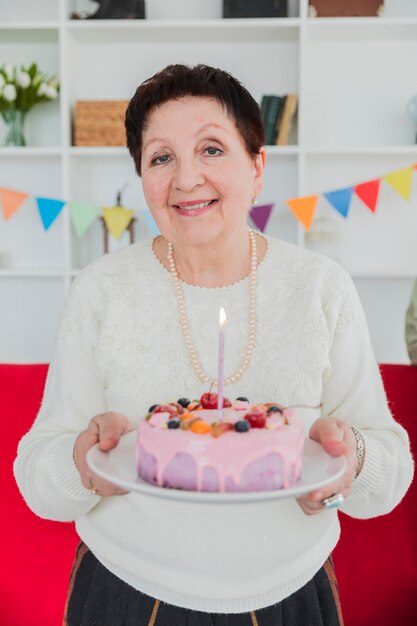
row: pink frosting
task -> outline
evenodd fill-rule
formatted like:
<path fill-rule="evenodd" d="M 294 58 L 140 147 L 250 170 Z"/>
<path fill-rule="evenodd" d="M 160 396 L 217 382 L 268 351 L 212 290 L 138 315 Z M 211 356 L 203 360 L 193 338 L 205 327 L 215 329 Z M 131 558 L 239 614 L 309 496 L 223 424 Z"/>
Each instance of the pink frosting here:
<path fill-rule="evenodd" d="M 274 416 L 274 429 L 266 428 L 252 428 L 247 432 L 242 433 L 231 430 L 215 438 L 210 434 L 201 435 L 188 430 L 162 428 L 158 425 L 152 426 L 145 420 L 139 423 L 136 448 L 137 462 L 142 449 L 157 460 L 157 484 L 163 486 L 164 471 L 176 454 L 183 453 L 189 455 L 194 460 L 197 470 L 197 490 L 202 490 L 203 475 L 206 468 L 212 468 L 216 471 L 219 483 L 219 491 L 225 491 L 225 484 L 228 476 L 239 486 L 245 468 L 253 462 L 263 458 L 272 453 L 280 457 L 283 471 L 282 487 L 288 487 L 300 474 L 304 439 L 302 423 L 292 415 L 291 424 L 283 424 Z M 210 423 L 217 420 L 217 410 L 200 410 L 195 415 Z M 223 420 L 234 424 L 236 413 L 234 409 L 224 409 Z M 238 417 L 242 420 L 242 411 Z"/>

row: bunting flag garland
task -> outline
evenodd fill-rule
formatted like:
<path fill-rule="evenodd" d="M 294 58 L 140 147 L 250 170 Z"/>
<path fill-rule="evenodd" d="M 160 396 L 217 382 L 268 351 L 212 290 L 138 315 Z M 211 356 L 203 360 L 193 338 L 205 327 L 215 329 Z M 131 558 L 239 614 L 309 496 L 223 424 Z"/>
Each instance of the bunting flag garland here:
<path fill-rule="evenodd" d="M 386 182 L 400 195 L 406 200 L 409 200 L 411 191 L 412 176 L 412 172 L 413 168 L 411 166 L 409 167 L 395 171 L 384 176 L 383 177 Z"/>
<path fill-rule="evenodd" d="M 380 179 L 376 179 L 360 184 L 356 185 L 354 189 L 355 194 L 359 197 L 366 206 L 373 212 L 375 212 L 378 198 L 379 194 L 380 184 Z"/>
<path fill-rule="evenodd" d="M 149 211 L 144 211 L 143 214 L 144 217 L 152 236 L 156 236 L 160 234 L 159 228 L 158 227 L 152 215 Z"/>
<path fill-rule="evenodd" d="M 118 240 L 125 230 L 126 230 L 134 215 L 134 211 L 129 209 L 118 206 L 119 207 L 103 207 L 103 215 L 107 228 L 112 235 Z"/>
<path fill-rule="evenodd" d="M 274 204 L 266 204 L 264 205 L 257 205 L 252 207 L 249 212 L 250 217 L 255 226 L 262 232 L 264 232 L 272 211 Z"/>
<path fill-rule="evenodd" d="M 353 192 L 354 187 L 345 188 L 329 192 L 323 194 L 330 203 L 342 216 L 346 218 L 348 214 L 350 206 L 351 197 Z"/>
<path fill-rule="evenodd" d="M 84 202 L 71 202 L 43 197 L 31 196 L 27 193 L 0 186 L 0 206 L 4 220 L 8 220 L 18 211 L 28 198 L 34 197 L 44 229 L 48 230 L 55 221 L 65 205 L 68 205 L 72 224 L 78 237 L 83 237 L 91 225 L 99 215 L 103 217 L 108 230 L 115 238 L 119 238 L 128 227 L 136 211 L 119 206 L 113 207 L 102 207 Z M 413 172 L 417 170 L 417 162 L 407 167 L 386 174 L 380 177 L 350 186 L 307 196 L 290 198 L 284 201 L 295 217 L 306 230 L 310 230 L 314 220 L 318 200 L 322 195 L 343 218 L 348 217 L 353 195 L 357 196 L 370 211 L 375 214 L 380 197 L 381 181 L 385 181 L 405 202 L 410 200 L 413 178 Z M 250 207 L 249 218 L 260 231 L 264 232 L 269 222 L 274 207 L 273 203 Z M 148 209 L 141 209 L 137 211 L 142 217 L 153 237 L 159 234 L 159 229 Z"/>
<path fill-rule="evenodd" d="M 69 209 L 72 223 L 75 231 L 78 237 L 82 237 L 87 231 L 91 225 L 96 219 L 101 212 L 100 207 L 87 203 L 69 203 Z"/>
<path fill-rule="evenodd" d="M 24 201 L 28 198 L 28 194 L 23 193 L 15 191 L 10 189 L 0 188 L 0 199 L 2 206 L 4 219 L 7 220 L 20 208 Z"/>
<path fill-rule="evenodd" d="M 37 197 L 36 200 L 40 216 L 45 229 L 46 231 L 51 226 L 60 213 L 65 204 L 64 201 L 47 198 Z"/>
<path fill-rule="evenodd" d="M 297 219 L 297 220 L 301 222 L 306 230 L 310 230 L 312 224 L 317 203 L 318 199 L 318 195 L 309 196 L 298 198 L 293 198 L 286 201 L 289 207 Z"/>

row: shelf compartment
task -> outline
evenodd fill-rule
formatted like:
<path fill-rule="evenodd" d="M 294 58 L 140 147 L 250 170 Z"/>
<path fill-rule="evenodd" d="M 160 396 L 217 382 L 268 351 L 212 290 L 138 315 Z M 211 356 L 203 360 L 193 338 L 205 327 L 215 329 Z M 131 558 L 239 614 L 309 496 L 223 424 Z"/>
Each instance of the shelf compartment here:
<path fill-rule="evenodd" d="M 119 30 L 117 38 L 113 32 L 110 37 L 105 36 L 106 31 L 98 31 L 101 37 L 92 36 L 92 31 L 79 29 L 71 32 L 68 41 L 67 57 L 71 59 L 71 65 L 68 69 L 68 92 L 71 100 L 69 104 L 73 108 L 77 100 L 118 99 L 130 100 L 139 84 L 170 63 L 180 63 L 189 64 L 204 63 L 225 69 L 235 75 L 249 90 L 259 104 L 264 93 L 299 93 L 298 73 L 299 59 L 298 40 L 277 38 L 274 33 L 272 37 L 264 36 L 247 38 L 244 32 L 238 31 L 239 39 L 218 41 L 219 33 L 215 38 L 210 30 L 205 40 L 197 36 L 198 46 L 194 38 L 176 36 L 168 43 L 165 37 L 159 39 L 153 31 L 148 39 L 142 39 L 142 32 Z M 92 81 L 91 78 L 103 65 L 112 77 L 111 81 Z M 253 64 L 255 58 L 263 71 L 253 72 Z M 285 63 L 277 63 L 277 59 L 285 59 Z M 119 68 L 129 68 L 123 71 Z"/>
<path fill-rule="evenodd" d="M 14 214 L 7 220 L 0 219 L 0 270 L 26 271 L 28 267 L 35 271 L 43 270 L 47 268 L 52 271 L 62 270 L 65 266 L 63 239 L 65 228 L 63 211 L 47 231 L 45 231 L 38 211 L 35 196 L 62 199 L 62 191 L 61 180 L 62 171 L 60 158 L 55 156 L 35 158 L 29 155 L 19 154 L 10 156 L 1 154 L 0 159 L 0 186 L 29 194 L 28 198 Z"/>
<path fill-rule="evenodd" d="M 415 233 L 417 229 L 417 175 L 413 174 L 411 193 L 409 201 L 405 200 L 382 179 L 380 184 L 379 197 L 375 213 L 371 212 L 353 192 L 348 217 L 344 218 L 328 203 L 322 194 L 381 177 L 391 172 L 411 165 L 414 160 L 407 155 L 376 155 L 371 159 L 366 155 L 357 155 L 354 160 L 348 156 L 337 158 L 331 155 L 319 159 L 307 159 L 305 190 L 305 195 L 318 193 L 319 197 L 311 233 L 319 227 L 321 218 L 328 220 L 327 225 L 333 224 L 332 248 L 336 251 L 335 258 L 355 277 L 377 277 L 384 276 L 409 277 L 417 266 L 417 247 L 415 243 Z"/>
<path fill-rule="evenodd" d="M 50 360 L 59 320 L 62 313 L 65 298 L 64 281 L 59 278 L 48 278 L 38 277 L 35 281 L 32 277 L 15 279 L 11 277 L 5 277 L 0 282 L 0 301 L 8 304 L 0 308 L 0 323 L 2 330 L 0 350 L 0 362 L 49 362 Z"/>
<path fill-rule="evenodd" d="M 311 148 L 320 146 L 324 150 L 352 151 L 361 146 L 371 146 L 383 149 L 388 146 L 411 145 L 415 139 L 415 128 L 407 112 L 408 102 L 416 92 L 417 76 L 417 24 L 413 29 L 413 38 L 408 37 L 374 41 L 370 45 L 365 31 L 363 40 L 340 40 L 333 42 L 330 49 L 328 41 L 315 41 L 308 44 L 308 54 L 304 62 L 303 113 L 304 145 Z"/>

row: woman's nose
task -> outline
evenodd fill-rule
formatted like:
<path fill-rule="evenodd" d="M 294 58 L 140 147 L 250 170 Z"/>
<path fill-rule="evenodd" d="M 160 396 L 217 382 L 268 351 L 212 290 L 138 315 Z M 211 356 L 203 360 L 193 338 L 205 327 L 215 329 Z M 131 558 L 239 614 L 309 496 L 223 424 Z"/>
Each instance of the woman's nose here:
<path fill-rule="evenodd" d="M 183 191 L 189 191 L 204 183 L 205 178 L 200 166 L 193 158 L 182 158 L 177 160 L 174 177 L 174 183 L 176 188 Z"/>

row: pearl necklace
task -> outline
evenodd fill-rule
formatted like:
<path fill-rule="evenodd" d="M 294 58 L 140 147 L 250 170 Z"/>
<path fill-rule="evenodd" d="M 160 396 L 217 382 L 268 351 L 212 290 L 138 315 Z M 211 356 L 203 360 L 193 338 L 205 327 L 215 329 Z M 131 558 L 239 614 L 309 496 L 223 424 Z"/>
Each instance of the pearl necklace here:
<path fill-rule="evenodd" d="M 218 384 L 217 379 L 211 378 L 204 373 L 195 347 L 192 340 L 186 310 L 183 290 L 175 263 L 172 243 L 169 241 L 167 258 L 175 289 L 176 298 L 179 312 L 180 324 L 186 347 L 190 363 L 200 381 L 214 386 Z M 255 345 L 256 337 L 256 280 L 257 258 L 256 240 L 254 232 L 249 229 L 250 251 L 249 297 L 249 325 L 248 340 L 245 354 L 240 367 L 235 373 L 224 380 L 224 385 L 228 385 L 236 382 L 240 379 L 247 369 L 252 356 Z"/>

